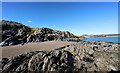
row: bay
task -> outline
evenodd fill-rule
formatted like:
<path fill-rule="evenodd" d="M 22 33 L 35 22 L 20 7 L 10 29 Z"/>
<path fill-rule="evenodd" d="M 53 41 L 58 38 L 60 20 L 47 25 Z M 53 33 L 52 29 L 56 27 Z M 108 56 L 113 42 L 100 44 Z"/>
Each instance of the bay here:
<path fill-rule="evenodd" d="M 116 43 L 120 43 L 120 36 L 111 36 L 109 37 L 102 37 L 92 38 L 88 38 L 81 41 L 98 41 L 109 42 Z"/>

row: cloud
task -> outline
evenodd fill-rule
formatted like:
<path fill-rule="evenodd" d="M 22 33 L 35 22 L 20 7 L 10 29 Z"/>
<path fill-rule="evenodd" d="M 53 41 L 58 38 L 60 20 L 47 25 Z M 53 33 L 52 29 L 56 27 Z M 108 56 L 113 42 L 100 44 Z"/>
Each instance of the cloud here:
<path fill-rule="evenodd" d="M 56 27 L 56 25 L 53 25 L 53 27 Z"/>
<path fill-rule="evenodd" d="M 33 21 L 26 21 L 30 23 Z"/>
<path fill-rule="evenodd" d="M 6 20 L 6 18 L 1 18 L 4 20 Z"/>

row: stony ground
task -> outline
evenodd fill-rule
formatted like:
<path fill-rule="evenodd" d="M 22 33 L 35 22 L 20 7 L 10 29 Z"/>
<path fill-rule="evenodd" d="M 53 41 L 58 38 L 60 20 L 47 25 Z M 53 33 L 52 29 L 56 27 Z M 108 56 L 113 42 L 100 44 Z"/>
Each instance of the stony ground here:
<path fill-rule="evenodd" d="M 108 43 L 102 42 L 86 42 L 82 41 L 78 43 L 74 43 L 65 47 L 60 48 L 47 52 L 49 51 L 41 51 L 29 52 L 19 55 L 15 57 L 8 58 L 4 58 L 1 60 L 3 71 L 3 72 L 7 72 L 5 73 L 12 71 L 23 72 L 34 71 L 38 72 L 39 71 L 73 71 L 85 71 L 83 72 L 91 71 L 95 71 L 93 72 L 100 71 L 118 71 L 119 62 L 118 57 L 118 50 L 120 46 L 117 44 Z"/>

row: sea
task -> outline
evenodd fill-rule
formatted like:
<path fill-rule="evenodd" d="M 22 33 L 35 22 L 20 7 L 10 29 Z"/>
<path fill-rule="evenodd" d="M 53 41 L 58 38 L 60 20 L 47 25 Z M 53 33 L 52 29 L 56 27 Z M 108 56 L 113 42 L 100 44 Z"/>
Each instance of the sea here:
<path fill-rule="evenodd" d="M 88 38 L 81 41 L 101 41 L 106 42 L 119 43 L 120 45 L 120 36 L 111 36 L 109 37 L 102 37 L 92 38 Z"/>

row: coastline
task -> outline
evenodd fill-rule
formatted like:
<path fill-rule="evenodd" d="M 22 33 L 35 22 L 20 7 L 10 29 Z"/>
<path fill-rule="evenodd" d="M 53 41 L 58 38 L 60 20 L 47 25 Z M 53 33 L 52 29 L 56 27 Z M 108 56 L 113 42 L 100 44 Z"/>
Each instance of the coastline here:
<path fill-rule="evenodd" d="M 82 39 L 94 37 L 94 38 L 99 37 L 104 37 L 109 36 L 107 35 L 93 35 L 81 36 L 77 36 L 73 34 L 68 31 L 61 31 L 55 30 L 48 28 L 41 28 L 35 29 L 37 28 L 31 28 L 16 22 L 3 21 L 2 20 L 4 29 L 1 29 L 5 32 L 1 35 L 4 36 L 2 39 L 3 40 L 1 44 L 0 44 L 3 51 L 3 53 L 2 53 L 4 57 L 1 59 L 0 58 L 0 63 L 2 63 L 2 68 L 3 68 L 2 72 L 4 72 L 8 73 L 9 71 L 12 72 L 25 72 L 36 71 L 34 72 L 41 71 L 70 71 L 68 70 L 75 71 L 86 71 L 84 72 L 91 71 L 116 71 L 120 70 L 118 68 L 119 59 L 118 61 L 118 50 L 120 46 L 117 44 L 110 43 L 97 41 L 80 41 L 80 39 Z M 12 30 L 8 30 L 5 28 L 14 29 Z M 52 42 L 54 41 L 60 41 L 58 42 Z M 112 36 L 112 35 L 108 35 L 110 36 Z"/>
<path fill-rule="evenodd" d="M 83 37 L 87 38 L 91 38 L 104 37 L 109 37 L 120 36 L 120 34 L 113 34 L 115 35 L 110 34 L 108 35 L 88 35 Z"/>
<path fill-rule="evenodd" d="M 119 40 L 118 38 L 118 42 L 110 41 L 104 41 L 104 38 L 105 38 L 109 37 L 107 38 L 112 37 L 118 37 L 116 38 L 120 37 L 120 36 L 108 36 L 104 37 L 90 37 L 85 39 L 80 40 L 83 41 L 90 41 L 88 40 L 87 39 L 93 39 L 91 38 L 96 39 L 98 38 L 98 40 L 94 40 L 92 41 L 99 41 L 97 42 L 101 41 L 111 43 L 115 44 L 113 43 L 118 44 L 120 44 Z M 99 40 L 100 39 L 102 39 L 103 38 L 103 40 Z M 91 41 L 93 40 L 91 40 L 89 40 Z"/>
<path fill-rule="evenodd" d="M 79 42 L 73 43 L 63 47 L 57 49 L 57 48 L 50 51 L 39 51 L 27 52 L 22 54 L 15 57 L 4 59 L 4 58 L 1 60 L 9 63 L 3 65 L 3 70 L 6 70 L 7 72 L 7 67 L 8 69 L 10 65 L 11 66 L 15 64 L 13 61 L 15 60 L 17 64 L 17 66 L 13 66 L 13 68 L 8 71 L 18 71 L 18 68 L 20 67 L 19 71 L 26 69 L 28 70 L 26 71 L 32 71 L 33 69 L 34 68 L 29 68 L 34 66 L 35 64 L 35 71 L 39 71 L 39 65 L 38 67 L 37 64 L 40 63 L 44 63 L 46 67 L 48 67 L 47 71 L 51 71 L 52 68 L 55 70 L 53 71 L 58 71 L 61 66 L 64 66 L 64 68 L 62 68 L 63 71 L 65 67 L 67 71 L 69 67 L 70 67 L 72 71 L 75 71 L 77 69 L 83 71 L 84 68 L 85 70 L 86 71 L 109 71 L 114 70 L 112 71 L 116 71 L 120 70 L 118 68 L 118 50 L 120 46 L 117 44 L 102 42 L 97 42 L 81 41 Z M 61 62 L 60 65 L 57 65 L 56 60 L 59 60 Z M 55 64 L 56 69 L 53 67 L 50 67 L 48 66 L 53 64 Z M 44 65 L 41 65 L 40 68 L 42 68 L 42 70 L 45 70 L 46 68 L 44 69 Z M 25 65 L 29 65 L 31 67 L 28 67 Z M 72 64 L 74 67 L 73 69 L 71 66 Z M 23 68 L 20 66 L 24 66 L 24 68 Z M 56 57 L 56 58 L 54 57 L 55 55 Z M 21 62 L 18 61 L 21 60 Z M 32 64 L 31 62 L 32 60 Z M 70 64 L 69 62 L 70 60 Z M 82 70 L 81 69 L 82 66 Z M 59 56 L 60 55 L 62 56 Z M 72 58 L 69 58 L 70 57 Z M 42 58 L 44 59 L 41 59 Z M 53 61 L 54 60 L 56 61 Z M 62 61 L 63 60 L 65 61 Z M 25 62 L 26 61 L 28 62 Z M 64 63 L 65 62 L 67 63 Z M 88 69 L 85 69 L 86 68 Z"/>
<path fill-rule="evenodd" d="M 105 36 L 108 37 L 120 37 L 120 36 Z"/>

